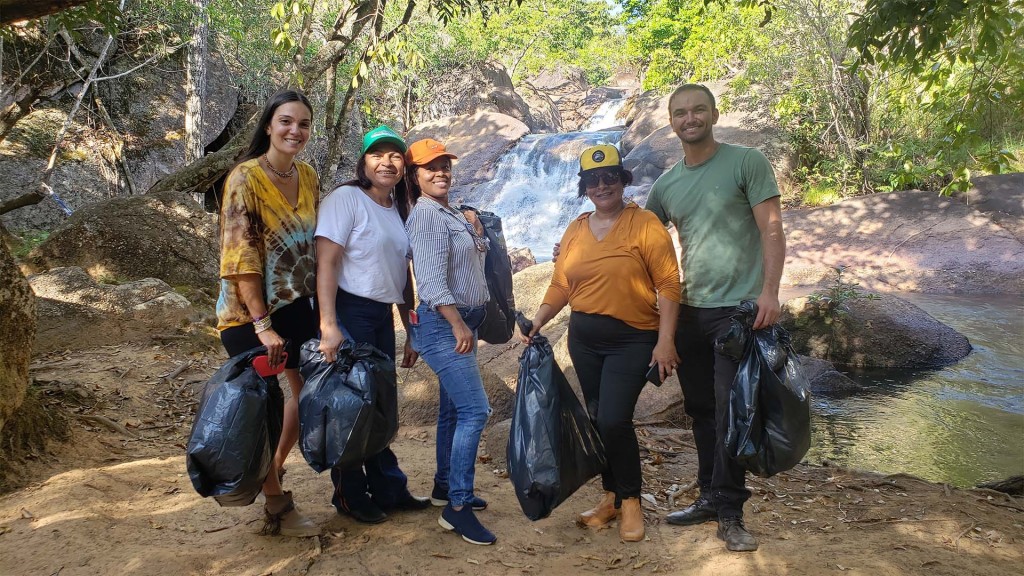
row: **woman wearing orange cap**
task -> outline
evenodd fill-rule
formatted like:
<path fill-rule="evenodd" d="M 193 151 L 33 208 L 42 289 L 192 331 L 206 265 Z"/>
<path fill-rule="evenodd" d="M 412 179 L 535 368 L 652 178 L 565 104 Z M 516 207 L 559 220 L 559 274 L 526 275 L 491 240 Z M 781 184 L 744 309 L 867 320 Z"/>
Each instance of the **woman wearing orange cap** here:
<path fill-rule="evenodd" d="M 476 331 L 485 317 L 484 306 L 490 298 L 484 274 L 484 262 L 489 245 L 480 228 L 475 228 L 463 214 L 449 205 L 449 193 L 452 183 L 451 161 L 457 157 L 436 140 L 426 139 L 411 144 L 406 155 L 408 167 L 407 177 L 414 205 L 406 225 L 412 246 L 413 263 L 420 303 L 411 326 L 414 347 L 440 379 L 440 401 L 436 443 L 437 467 L 432 502 L 445 507 L 438 522 L 444 529 L 453 530 L 468 542 L 481 545 L 493 544 L 497 538 L 480 523 L 473 511 L 486 508 L 486 502 L 474 495 L 475 462 L 480 437 L 490 411 L 476 359 Z"/>
<path fill-rule="evenodd" d="M 396 355 L 393 307 L 397 304 L 402 321 L 408 331 L 408 307 L 413 301 L 408 260 L 410 249 L 404 226 L 410 207 L 409 197 L 404 179 L 406 142 L 388 126 L 380 126 L 364 135 L 355 178 L 343 184 L 323 199 L 315 234 L 317 255 L 317 288 L 320 317 L 320 349 L 329 363 L 335 361 L 337 350 L 346 338 L 371 344 L 392 358 Z M 346 513 L 364 524 L 385 521 L 388 512 L 395 510 L 422 510 L 430 507 L 428 499 L 414 497 L 408 489 L 406 476 L 399 467 L 396 455 L 389 447 L 366 459 L 363 465 L 348 469 L 332 468 L 331 477 L 335 487 L 332 502 L 339 513 Z M 401 365 L 410 368 L 418 357 L 407 338 Z"/>
<path fill-rule="evenodd" d="M 520 337 L 525 344 L 567 304 L 573 309 L 569 319 L 568 348 L 591 417 L 605 445 L 608 467 L 601 477 L 605 493 L 596 507 L 579 515 L 582 524 L 598 528 L 619 517 L 619 533 L 623 541 L 642 541 L 645 532 L 640 502 L 642 480 L 638 444 L 632 421 L 638 396 L 646 382 L 648 369 L 655 366 L 659 382 L 673 372 L 679 360 L 673 345 L 680 298 L 680 285 L 674 248 L 670 237 L 656 215 L 623 199 L 624 187 L 632 181 L 632 174 L 623 168 L 617 148 L 606 144 L 586 148 L 580 158 L 579 196 L 589 198 L 596 208 L 571 223 L 563 235 L 550 286 L 533 320 L 533 331 Z"/>

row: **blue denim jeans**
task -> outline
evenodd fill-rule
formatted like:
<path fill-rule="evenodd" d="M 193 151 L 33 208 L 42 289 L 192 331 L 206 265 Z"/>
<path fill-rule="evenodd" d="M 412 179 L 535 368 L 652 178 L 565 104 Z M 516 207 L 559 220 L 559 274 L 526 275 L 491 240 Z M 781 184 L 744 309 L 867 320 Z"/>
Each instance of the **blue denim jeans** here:
<path fill-rule="evenodd" d="M 412 326 L 414 348 L 437 375 L 440 382 L 440 399 L 436 443 L 437 471 L 434 482 L 449 489 L 448 495 L 451 506 L 458 507 L 466 504 L 473 496 L 475 465 L 480 437 L 491 411 L 484 389 L 478 365 L 475 345 L 472 353 L 460 354 L 455 352 L 456 341 L 450 324 L 439 312 L 421 304 L 418 308 L 419 324 Z M 484 319 L 484 306 L 472 308 L 459 308 L 459 312 L 469 328 L 475 332 Z"/>
<path fill-rule="evenodd" d="M 407 477 L 399 467 L 396 455 L 389 447 L 381 452 L 367 458 L 363 466 L 341 470 L 332 468 L 331 475 L 336 494 L 355 507 L 359 507 L 368 492 L 377 506 L 387 512 L 408 494 Z M 336 301 L 336 311 L 343 336 L 356 342 L 368 342 L 394 359 L 396 351 L 392 304 L 379 302 L 351 294 L 339 289 Z"/>

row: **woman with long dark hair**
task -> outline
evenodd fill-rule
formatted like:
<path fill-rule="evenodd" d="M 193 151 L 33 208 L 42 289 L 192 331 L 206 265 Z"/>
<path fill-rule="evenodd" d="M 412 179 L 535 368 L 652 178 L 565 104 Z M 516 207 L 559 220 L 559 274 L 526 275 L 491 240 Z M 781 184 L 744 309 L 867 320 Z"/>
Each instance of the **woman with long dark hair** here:
<path fill-rule="evenodd" d="M 291 493 L 282 490 L 279 472 L 298 435 L 297 401 L 303 382 L 297 368 L 301 343 L 316 336 L 316 322 L 311 299 L 315 291 L 314 233 L 319 195 L 319 177 L 310 165 L 295 159 L 309 140 L 312 123 L 312 107 L 304 95 L 291 89 L 277 93 L 266 103 L 246 153 L 228 175 L 224 187 L 221 215 L 220 293 L 216 307 L 219 333 L 227 354 L 234 356 L 261 345 L 266 346 L 271 366 L 282 364 L 293 396 L 286 405 L 276 378 L 269 379 L 269 427 L 274 458 L 264 486 L 267 533 L 301 537 L 317 535 L 321 530 L 295 508 Z"/>
<path fill-rule="evenodd" d="M 321 332 L 320 349 L 329 363 L 335 361 L 338 348 L 346 338 L 369 343 L 395 359 L 396 352 L 393 305 L 397 304 L 400 317 L 408 332 L 408 311 L 413 298 L 408 259 L 411 247 L 403 225 L 409 213 L 409 197 L 404 179 L 406 143 L 387 126 L 380 126 L 364 136 L 355 178 L 343 184 L 323 199 L 316 231 L 317 265 L 317 287 Z M 408 490 L 406 476 L 399 468 L 396 455 L 389 447 L 367 458 L 361 467 L 331 470 L 334 487 L 332 502 L 338 511 L 365 523 L 383 522 L 391 510 L 420 510 L 431 506 L 427 499 L 414 497 Z M 417 355 L 407 337 L 401 367 L 412 367 Z"/>
<path fill-rule="evenodd" d="M 477 331 L 484 318 L 489 293 L 484 275 L 484 263 L 489 244 L 478 221 L 472 223 L 448 202 L 452 180 L 451 161 L 457 157 L 436 140 L 426 139 L 411 144 L 407 153 L 407 180 L 415 203 L 406 225 L 412 247 L 413 262 L 420 304 L 416 309 L 418 320 L 411 325 L 414 347 L 440 380 L 440 401 L 437 431 L 437 471 L 431 500 L 445 506 L 438 521 L 441 526 L 458 534 L 469 543 L 483 545 L 493 544 L 497 538 L 479 522 L 473 510 L 485 509 L 486 502 L 474 494 L 475 462 L 480 437 L 491 410 L 484 390 L 476 356 Z"/>

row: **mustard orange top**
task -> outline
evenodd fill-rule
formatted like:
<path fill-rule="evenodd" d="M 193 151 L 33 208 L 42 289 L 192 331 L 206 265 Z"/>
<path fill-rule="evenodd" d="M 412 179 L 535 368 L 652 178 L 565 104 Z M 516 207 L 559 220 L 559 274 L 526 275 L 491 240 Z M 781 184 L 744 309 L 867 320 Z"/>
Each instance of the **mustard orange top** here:
<path fill-rule="evenodd" d="M 568 226 L 561 240 L 560 251 L 550 285 L 542 302 L 558 311 L 568 303 L 574 311 L 611 316 L 641 330 L 657 330 L 659 326 L 658 294 L 674 302 L 680 302 L 681 292 L 676 254 L 669 234 L 656 215 L 629 202 L 603 240 L 598 241 L 590 230 L 589 219 L 591 213 L 583 214 Z"/>

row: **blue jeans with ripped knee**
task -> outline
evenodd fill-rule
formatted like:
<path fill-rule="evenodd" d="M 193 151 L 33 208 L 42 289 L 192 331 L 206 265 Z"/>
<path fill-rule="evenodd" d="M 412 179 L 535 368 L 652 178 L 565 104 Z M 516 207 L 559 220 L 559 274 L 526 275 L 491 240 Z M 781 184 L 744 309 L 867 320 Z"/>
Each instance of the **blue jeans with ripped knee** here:
<path fill-rule="evenodd" d="M 441 390 L 436 442 L 437 450 L 437 472 L 434 481 L 449 488 L 448 496 L 452 508 L 467 504 L 474 494 L 475 463 L 481 434 L 491 411 L 484 389 L 477 361 L 476 349 L 469 353 L 459 354 L 455 352 L 456 341 L 450 324 L 441 313 L 421 303 L 417 310 L 419 322 L 411 327 L 414 348 L 439 378 Z M 459 312 L 469 328 L 475 332 L 485 317 L 484 306 L 472 308 L 459 307 Z"/>

